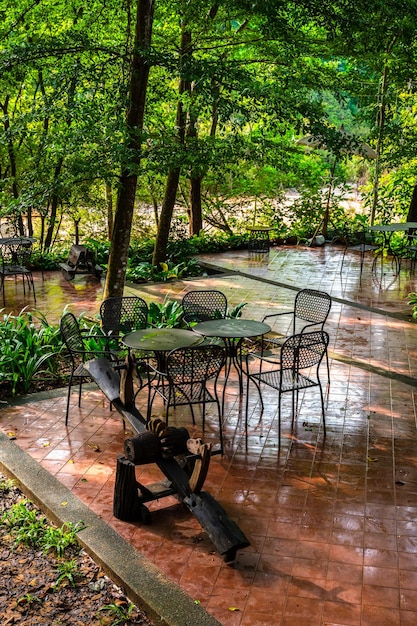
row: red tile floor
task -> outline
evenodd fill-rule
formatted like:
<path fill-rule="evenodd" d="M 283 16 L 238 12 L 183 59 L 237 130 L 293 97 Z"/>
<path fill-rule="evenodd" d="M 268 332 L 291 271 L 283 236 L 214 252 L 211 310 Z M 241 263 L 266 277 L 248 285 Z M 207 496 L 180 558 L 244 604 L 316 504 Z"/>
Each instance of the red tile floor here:
<path fill-rule="evenodd" d="M 218 500 L 250 540 L 252 546 L 239 552 L 234 564 L 225 564 L 189 513 L 171 497 L 152 504 L 152 524 L 148 526 L 121 522 L 112 516 L 115 459 L 122 450 L 125 433 L 119 418 L 94 386 L 84 393 L 80 410 L 74 392 L 68 428 L 64 427 L 65 391 L 49 399 L 36 398 L 28 403 L 0 408 L 0 428 L 16 435 L 16 442 L 75 493 L 225 626 L 413 625 L 417 624 L 417 446 L 415 409 L 417 326 L 408 319 L 407 294 L 416 288 L 416 280 L 406 266 L 396 278 L 387 264 L 385 276 L 372 276 L 369 258 L 360 283 L 358 258 L 351 254 L 340 274 L 341 250 L 328 244 L 321 249 L 299 248 L 272 249 L 269 254 L 255 260 L 244 252 L 207 256 L 206 261 L 240 273 L 229 273 L 165 285 L 149 285 L 125 291 L 139 293 L 149 300 L 180 296 L 187 289 L 216 287 L 228 295 L 231 306 L 245 300 L 244 317 L 261 319 L 266 312 L 291 308 L 296 289 L 310 285 L 330 292 L 334 299 L 328 325 L 331 341 L 331 382 L 326 411 L 327 438 L 320 423 L 320 401 L 314 389 L 301 398 L 300 414 L 291 432 L 290 405 L 285 398 L 281 452 L 277 451 L 277 395 L 264 389 L 265 411 L 260 421 L 257 393 L 250 394 L 248 432 L 246 437 L 243 421 L 244 401 L 238 394 L 235 379 L 226 387 L 225 455 L 213 457 L 205 486 Z M 36 277 L 38 307 L 56 317 L 67 302 L 72 310 L 96 315 L 102 288 L 82 278 L 67 284 L 56 272 L 46 277 Z M 154 465 L 137 468 L 141 482 L 153 482 L 159 473 Z M 217 440 L 215 414 L 209 414 L 204 440 Z M 171 423 L 191 427 L 189 414 L 175 413 Z M 9 306 L 14 307 L 14 286 L 10 285 Z M 145 397 L 138 402 L 144 408 Z"/>

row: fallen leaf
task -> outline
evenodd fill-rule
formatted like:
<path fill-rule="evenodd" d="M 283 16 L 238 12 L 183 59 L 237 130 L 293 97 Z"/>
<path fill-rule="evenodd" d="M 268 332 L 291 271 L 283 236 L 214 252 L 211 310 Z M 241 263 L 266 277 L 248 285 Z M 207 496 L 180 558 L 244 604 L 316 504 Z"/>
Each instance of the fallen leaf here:
<path fill-rule="evenodd" d="M 241 610 L 237 607 L 233 607 L 233 605 L 231 608 L 230 606 L 228 610 L 231 611 L 237 611 Z"/>
<path fill-rule="evenodd" d="M 97 452 L 101 451 L 100 450 L 99 446 L 96 444 L 88 444 L 88 447 Z"/>
<path fill-rule="evenodd" d="M 67 501 L 63 501 L 62 503 L 61 501 L 61 506 L 67 506 L 68 504 L 68 502 Z"/>
<path fill-rule="evenodd" d="M 50 446 L 50 442 L 45 442 L 43 445 L 43 447 L 47 447 Z"/>

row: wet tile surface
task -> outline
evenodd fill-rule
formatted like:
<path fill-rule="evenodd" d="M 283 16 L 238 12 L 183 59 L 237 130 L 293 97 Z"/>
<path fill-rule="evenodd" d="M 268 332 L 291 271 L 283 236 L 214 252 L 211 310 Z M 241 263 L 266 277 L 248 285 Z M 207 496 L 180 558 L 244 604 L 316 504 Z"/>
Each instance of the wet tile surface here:
<path fill-rule="evenodd" d="M 246 251 L 206 256 L 206 260 L 243 273 L 239 275 L 224 274 L 175 283 L 129 288 L 149 300 L 183 296 L 184 290 L 215 287 L 227 294 L 231 306 L 246 301 L 245 318 L 262 319 L 264 314 L 291 308 L 296 289 L 309 286 L 328 291 L 334 299 L 328 325 L 331 341 L 331 384 L 326 403 L 326 438 L 320 420 L 320 401 L 314 389 L 301 396 L 299 416 L 291 428 L 290 399 L 284 397 L 281 450 L 278 450 L 277 398 L 273 391 L 264 389 L 265 410 L 261 418 L 259 400 L 255 392 L 250 396 L 248 433 L 244 427 L 244 399 L 239 397 L 237 381 L 232 377 L 225 390 L 225 456 L 213 456 L 205 485 L 245 533 L 252 545 L 238 553 L 233 564 L 225 564 L 190 513 L 172 497 L 151 503 L 152 523 L 148 526 L 116 520 L 112 512 L 115 463 L 127 434 L 117 413 L 111 412 L 100 391 L 92 387 L 84 391 L 80 409 L 73 393 L 69 423 L 65 428 L 65 395 L 20 406 L 0 408 L 0 428 L 16 437 L 16 442 L 201 604 L 225 626 L 384 625 L 417 623 L 417 542 L 416 417 L 415 410 L 417 326 L 407 319 L 407 294 L 416 288 L 415 278 L 406 267 L 397 279 L 389 274 L 374 277 L 368 259 L 359 283 L 359 258 L 350 256 L 340 274 L 341 249 L 327 245 L 320 249 L 298 248 L 274 249 L 261 260 L 251 259 Z M 101 297 L 101 286 L 82 280 L 70 285 L 54 272 L 43 285 L 41 276 L 36 277 L 38 308 L 57 317 L 68 302 L 72 311 L 96 315 Z M 176 410 L 170 418 L 172 425 L 186 425 L 192 435 L 202 435 L 199 423 L 193 428 L 188 412 Z M 137 466 L 137 479 L 146 484 L 160 479 L 156 465 Z M 210 406 L 204 436 L 206 441 L 218 441 L 217 418 Z M 146 409 L 146 393 L 139 396 L 138 408 Z M 163 407 L 156 403 L 154 414 Z"/>

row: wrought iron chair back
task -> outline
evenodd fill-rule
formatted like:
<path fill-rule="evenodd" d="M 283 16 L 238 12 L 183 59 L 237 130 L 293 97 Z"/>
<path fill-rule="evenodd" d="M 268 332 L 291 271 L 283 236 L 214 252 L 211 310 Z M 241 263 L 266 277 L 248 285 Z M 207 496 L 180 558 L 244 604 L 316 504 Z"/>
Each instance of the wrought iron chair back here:
<path fill-rule="evenodd" d="M 321 330 L 305 333 L 301 333 L 288 337 L 285 341 L 278 355 L 249 354 L 246 358 L 247 380 L 246 409 L 246 424 L 248 415 L 249 381 L 254 382 L 258 390 L 263 412 L 263 401 L 260 389 L 260 384 L 264 384 L 278 390 L 278 424 L 279 446 L 281 437 L 281 398 L 284 393 L 292 392 L 292 424 L 298 409 L 298 395 L 300 390 L 312 387 L 319 387 L 321 400 L 322 416 L 324 435 L 326 434 L 324 398 L 320 375 L 320 365 L 327 352 L 329 337 L 327 332 Z M 259 360 L 259 368 L 250 372 L 249 361 L 254 358 Z"/>
<path fill-rule="evenodd" d="M 100 314 L 103 332 L 108 336 L 114 336 L 118 339 L 123 335 L 135 330 L 146 328 L 148 323 L 148 306 L 144 299 L 137 296 L 125 296 L 121 297 L 109 297 L 102 302 L 100 308 Z"/>
<path fill-rule="evenodd" d="M 194 290 L 185 294 L 182 300 L 182 307 L 184 312 L 183 319 L 188 325 L 208 320 L 225 318 L 227 313 L 227 307 L 228 305 L 226 296 L 221 291 L 215 290 Z"/>
<path fill-rule="evenodd" d="M 223 453 L 222 411 L 217 388 L 217 380 L 226 358 L 225 347 L 214 344 L 201 345 L 175 349 L 169 352 L 166 358 L 166 367 L 164 372 L 156 371 L 155 384 L 150 386 L 148 418 L 150 418 L 153 402 L 157 394 L 162 397 L 166 406 L 165 419 L 168 424 L 168 413 L 170 407 L 189 405 L 194 425 L 195 417 L 193 405 L 202 404 L 202 427 L 204 432 L 205 424 L 206 403 L 215 403 L 217 407 L 219 426 L 220 448 Z M 211 391 L 207 386 L 208 381 L 212 382 Z"/>
<path fill-rule="evenodd" d="M 67 349 L 71 363 L 71 371 L 68 386 L 65 425 L 68 424 L 69 409 L 71 390 L 75 378 L 79 380 L 78 406 L 81 407 L 81 401 L 82 385 L 85 379 L 92 379 L 83 365 L 86 360 L 98 357 L 109 357 L 107 350 L 93 350 L 88 347 L 86 335 L 80 327 L 79 323 L 74 314 L 70 312 L 66 312 L 61 318 L 60 323 L 60 330 L 63 341 Z M 103 341 L 105 337 L 101 336 L 87 335 L 92 340 L 97 339 Z"/>

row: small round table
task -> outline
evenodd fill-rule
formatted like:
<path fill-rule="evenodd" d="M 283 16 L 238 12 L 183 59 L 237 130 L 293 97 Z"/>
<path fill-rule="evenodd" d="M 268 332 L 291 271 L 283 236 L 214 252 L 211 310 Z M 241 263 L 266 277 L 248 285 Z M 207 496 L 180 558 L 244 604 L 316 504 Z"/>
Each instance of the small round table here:
<path fill-rule="evenodd" d="M 122 342 L 129 348 L 144 351 L 154 352 L 160 371 L 164 371 L 166 354 L 172 350 L 179 348 L 186 348 L 201 343 L 202 339 L 196 335 L 193 331 L 189 330 L 174 328 L 147 328 L 133 331 L 127 334 L 123 337 Z"/>
<path fill-rule="evenodd" d="M 123 337 L 123 343 L 130 348 L 146 351 L 163 352 L 168 352 L 174 349 L 192 346 L 201 342 L 201 338 L 196 337 L 195 333 L 189 330 L 173 328 L 147 328 L 130 332 Z"/>
<path fill-rule="evenodd" d="M 200 322 L 193 327 L 193 331 L 205 337 L 213 337 L 223 339 L 226 347 L 228 360 L 225 383 L 226 385 L 230 372 L 231 366 L 234 365 L 239 377 L 239 384 L 240 392 L 243 393 L 242 374 L 243 370 L 241 364 L 241 358 L 237 358 L 240 353 L 243 339 L 262 336 L 271 330 L 270 326 L 263 322 L 239 318 L 229 318 L 227 319 L 219 319 Z"/>

